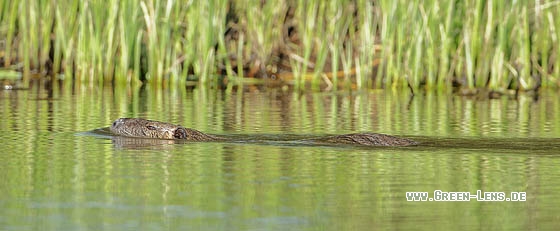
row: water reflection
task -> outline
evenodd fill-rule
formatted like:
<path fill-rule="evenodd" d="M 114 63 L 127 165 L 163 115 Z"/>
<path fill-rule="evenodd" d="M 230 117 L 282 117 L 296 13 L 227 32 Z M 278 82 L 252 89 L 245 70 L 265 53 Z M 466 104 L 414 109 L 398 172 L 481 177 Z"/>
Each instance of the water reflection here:
<path fill-rule="evenodd" d="M 156 91 L 149 89 L 115 89 L 67 88 L 57 85 L 50 93 L 33 89 L 29 91 L 0 91 L 0 138 L 6 151 L 0 155 L 0 194 L 0 226 L 10 230 L 152 229 L 243 230 L 251 229 L 348 230 L 382 227 L 386 229 L 477 229 L 484 226 L 511 229 L 554 229 L 560 201 L 557 197 L 559 187 L 560 119 L 558 95 L 545 92 L 536 102 L 531 98 L 481 100 L 454 96 L 425 93 L 412 97 L 389 92 L 317 93 L 301 94 L 276 90 L 255 92 L 243 90 L 229 94 L 205 89 Z M 203 131 L 232 137 L 243 142 L 183 143 L 156 140 L 142 141 L 122 137 L 82 135 L 88 131 L 109 126 L 118 117 L 140 117 L 172 122 Z M 397 148 L 366 148 L 302 145 L 251 142 L 261 139 L 284 137 L 295 138 L 360 131 L 384 133 L 408 137 L 421 142 L 420 146 Z M 448 191 L 528 192 L 527 202 L 406 202 L 405 191 L 432 191 L 437 189 Z M 55 100 L 35 100 L 49 95 Z"/>

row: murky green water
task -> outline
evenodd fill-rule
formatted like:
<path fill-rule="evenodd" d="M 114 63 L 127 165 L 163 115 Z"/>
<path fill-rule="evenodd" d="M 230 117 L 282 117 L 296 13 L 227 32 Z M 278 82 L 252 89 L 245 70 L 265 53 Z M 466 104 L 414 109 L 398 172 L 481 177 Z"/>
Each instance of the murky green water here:
<path fill-rule="evenodd" d="M 0 154 L 0 230 L 378 230 L 414 229 L 429 230 L 481 229 L 534 230 L 555 229 L 560 222 L 560 101 L 557 94 L 544 94 L 536 101 L 529 97 L 515 99 L 476 100 L 447 95 L 421 94 L 412 97 L 385 92 L 301 94 L 277 91 L 256 91 L 248 86 L 244 93 L 181 89 L 165 91 L 123 89 L 115 92 L 111 89 L 72 89 L 60 87 L 51 92 L 36 87 L 28 91 L 0 91 L 0 137 L 3 150 Z M 117 117 L 140 117 L 177 123 L 211 133 L 239 136 L 266 136 L 339 134 L 360 131 L 377 132 L 409 137 L 422 142 L 420 146 L 399 148 L 372 148 L 230 143 L 200 143 L 178 144 L 164 142 L 145 144 L 123 143 L 109 137 L 95 136 L 87 131 L 108 126 Z M 509 202 L 408 202 L 406 191 L 429 192 L 430 198 L 437 189 L 448 192 L 506 192 L 526 192 L 527 201 Z"/>

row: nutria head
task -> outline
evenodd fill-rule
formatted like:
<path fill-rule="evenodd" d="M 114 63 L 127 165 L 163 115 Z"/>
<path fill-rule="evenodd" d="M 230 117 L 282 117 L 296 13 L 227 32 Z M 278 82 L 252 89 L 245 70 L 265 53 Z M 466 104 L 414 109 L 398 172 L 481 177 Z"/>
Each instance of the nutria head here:
<path fill-rule="evenodd" d="M 121 118 L 114 121 L 110 129 L 112 133 L 123 136 L 134 137 L 146 138 L 169 139 L 187 139 L 187 129 L 181 126 L 162 122 L 142 119 L 132 118 Z"/>
<path fill-rule="evenodd" d="M 209 141 L 220 140 L 220 138 L 215 136 L 206 134 L 194 129 L 186 128 L 179 125 L 156 121 L 134 118 L 121 118 L 114 121 L 110 128 L 111 132 L 117 135 L 131 137 L 147 138 L 166 139 L 183 139 L 189 141 Z"/>

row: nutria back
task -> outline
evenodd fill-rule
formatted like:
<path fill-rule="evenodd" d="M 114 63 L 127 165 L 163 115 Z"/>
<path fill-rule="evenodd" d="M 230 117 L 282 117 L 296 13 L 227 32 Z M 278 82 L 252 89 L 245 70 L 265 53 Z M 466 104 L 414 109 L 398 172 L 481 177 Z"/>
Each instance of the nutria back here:
<path fill-rule="evenodd" d="M 214 136 L 203 133 L 197 130 L 183 127 L 179 125 L 157 121 L 134 118 L 119 118 L 113 122 L 110 131 L 115 134 L 120 136 L 144 138 L 167 139 L 182 139 L 190 141 L 210 141 L 219 140 L 219 138 Z"/>
<path fill-rule="evenodd" d="M 314 141 L 322 143 L 349 144 L 371 146 L 402 146 L 417 145 L 418 143 L 412 140 L 404 138 L 397 137 L 389 135 L 374 133 L 354 133 L 352 134 L 348 134 L 331 136 L 320 138 L 313 139 Z"/>

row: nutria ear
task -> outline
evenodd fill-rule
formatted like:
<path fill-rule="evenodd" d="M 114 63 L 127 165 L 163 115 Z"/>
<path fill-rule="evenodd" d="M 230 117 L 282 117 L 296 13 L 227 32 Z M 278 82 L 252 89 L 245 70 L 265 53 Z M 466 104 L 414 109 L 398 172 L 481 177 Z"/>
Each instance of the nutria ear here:
<path fill-rule="evenodd" d="M 187 132 L 184 128 L 181 127 L 177 128 L 174 132 L 174 138 L 179 139 L 186 139 L 187 137 Z"/>

